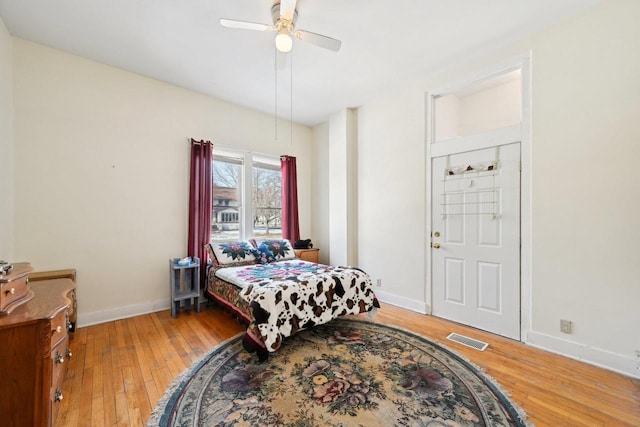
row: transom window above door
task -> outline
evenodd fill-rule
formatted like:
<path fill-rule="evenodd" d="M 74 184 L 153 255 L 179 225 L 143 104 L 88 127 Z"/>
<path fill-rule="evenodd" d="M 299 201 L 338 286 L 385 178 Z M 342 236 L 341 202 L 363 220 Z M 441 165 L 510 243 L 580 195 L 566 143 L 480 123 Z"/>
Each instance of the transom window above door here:
<path fill-rule="evenodd" d="M 522 78 L 520 69 L 516 69 L 476 82 L 456 91 L 435 96 L 434 101 L 433 121 L 434 125 L 434 143 L 446 141 L 520 124 L 522 119 Z"/>

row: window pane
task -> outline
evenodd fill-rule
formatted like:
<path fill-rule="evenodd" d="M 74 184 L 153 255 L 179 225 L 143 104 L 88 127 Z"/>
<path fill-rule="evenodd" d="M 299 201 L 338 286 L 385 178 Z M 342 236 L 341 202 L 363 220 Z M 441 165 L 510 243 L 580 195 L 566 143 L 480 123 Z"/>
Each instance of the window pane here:
<path fill-rule="evenodd" d="M 253 172 L 253 181 L 252 185 L 253 189 L 253 235 L 257 238 L 282 238 L 281 193 L 281 172 L 279 166 L 260 163 L 254 163 Z"/>
<path fill-rule="evenodd" d="M 521 120 L 522 111 L 521 76 L 520 70 L 517 70 L 477 83 L 457 92 L 435 98 L 434 109 L 435 142 L 439 142 L 480 133 L 518 124 Z"/>
<path fill-rule="evenodd" d="M 217 158 L 214 155 L 213 170 L 213 198 L 211 241 L 230 240 L 240 240 L 242 234 L 241 229 L 240 213 L 242 208 L 241 202 L 242 198 L 241 190 L 242 170 L 242 161 L 238 159 L 226 159 L 223 157 Z"/>

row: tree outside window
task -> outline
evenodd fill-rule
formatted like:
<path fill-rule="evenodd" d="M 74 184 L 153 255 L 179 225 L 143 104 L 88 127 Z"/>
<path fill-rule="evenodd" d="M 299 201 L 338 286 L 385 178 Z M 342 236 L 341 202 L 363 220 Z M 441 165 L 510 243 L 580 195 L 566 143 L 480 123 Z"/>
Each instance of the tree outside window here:
<path fill-rule="evenodd" d="M 254 163 L 253 172 L 253 237 L 282 237 L 281 180 L 281 172 L 279 167 L 271 165 Z"/>

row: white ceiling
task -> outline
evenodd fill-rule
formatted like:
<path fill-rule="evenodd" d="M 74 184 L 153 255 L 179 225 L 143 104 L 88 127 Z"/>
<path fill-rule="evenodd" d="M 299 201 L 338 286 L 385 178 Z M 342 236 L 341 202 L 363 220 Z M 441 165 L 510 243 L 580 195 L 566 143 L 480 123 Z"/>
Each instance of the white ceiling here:
<path fill-rule="evenodd" d="M 596 0 L 298 0 L 298 18 L 296 27 L 340 39 L 343 48 L 337 53 L 295 40 L 293 50 L 293 121 L 313 126 L 328 119 L 329 115 L 347 107 L 356 107 L 402 83 L 421 79 L 458 59 L 519 38 L 601 2 Z M 226 29 L 219 24 L 220 17 L 271 24 L 271 0 L 0 0 L 0 16 L 11 34 L 18 37 L 199 92 L 274 115 L 275 81 L 273 33 Z M 279 103 L 290 105 L 289 92 L 285 90 L 286 100 L 279 95 Z"/>

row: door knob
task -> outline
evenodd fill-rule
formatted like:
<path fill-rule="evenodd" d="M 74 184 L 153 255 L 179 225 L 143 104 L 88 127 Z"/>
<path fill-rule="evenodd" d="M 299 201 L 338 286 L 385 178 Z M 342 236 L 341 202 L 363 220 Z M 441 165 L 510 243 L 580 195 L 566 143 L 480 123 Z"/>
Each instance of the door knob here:
<path fill-rule="evenodd" d="M 432 246 L 433 248 L 438 249 L 440 248 L 440 244 L 438 243 L 434 243 Z"/>

